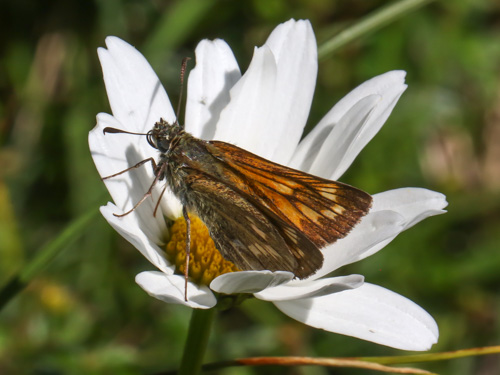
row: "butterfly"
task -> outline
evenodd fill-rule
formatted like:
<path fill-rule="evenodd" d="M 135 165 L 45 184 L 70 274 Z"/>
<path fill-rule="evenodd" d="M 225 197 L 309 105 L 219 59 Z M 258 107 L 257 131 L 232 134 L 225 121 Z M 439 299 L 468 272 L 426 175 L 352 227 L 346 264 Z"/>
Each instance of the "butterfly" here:
<path fill-rule="evenodd" d="M 243 149 L 225 142 L 201 140 L 188 133 L 176 122 L 171 124 L 161 118 L 146 135 L 149 144 L 160 152 L 158 161 L 148 158 L 125 170 L 104 178 L 111 178 L 149 162 L 152 164 L 155 178 L 150 188 L 139 202 L 130 210 L 118 216 L 124 216 L 130 213 L 152 194 L 153 189 L 160 180 L 166 182 L 154 211 L 154 216 L 167 186 L 181 202 L 187 226 L 185 279 L 187 286 L 190 243 L 190 221 L 188 213 L 196 214 L 207 227 L 216 247 L 225 259 L 231 261 L 241 270 L 290 271 L 300 280 L 312 275 L 324 264 L 321 249 L 346 236 L 369 210 L 372 203 L 372 197 L 367 193 L 349 185 L 319 177 L 272 162 Z M 110 127 L 103 129 L 104 133 L 131 133 Z"/>

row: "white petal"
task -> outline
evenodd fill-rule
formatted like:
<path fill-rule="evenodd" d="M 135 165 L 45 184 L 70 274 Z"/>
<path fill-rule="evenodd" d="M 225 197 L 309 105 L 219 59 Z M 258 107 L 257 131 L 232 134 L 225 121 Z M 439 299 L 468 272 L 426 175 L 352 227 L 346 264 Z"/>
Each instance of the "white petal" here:
<path fill-rule="evenodd" d="M 443 209 L 447 206 L 446 196 L 440 193 L 422 188 L 400 188 L 373 195 L 373 204 L 372 211 L 387 210 L 392 210 L 397 212 L 403 216 L 406 220 L 405 229 L 409 228 L 428 217 L 447 212 Z"/>
<path fill-rule="evenodd" d="M 99 48 L 98 52 L 103 69 L 104 77 L 109 99 L 115 118 L 104 114 L 99 114 L 97 118 L 98 124 L 89 135 L 89 143 L 94 160 L 102 177 L 107 176 L 121 171 L 136 164 L 140 161 L 151 157 L 156 159 L 158 152 L 148 144 L 145 136 L 136 136 L 124 134 L 109 134 L 105 137 L 102 133 L 102 129 L 107 126 L 115 127 L 137 132 L 146 132 L 162 117 L 172 122 L 176 119 L 168 98 L 155 73 L 145 59 L 136 49 L 120 39 L 115 37 L 108 37 L 106 41 L 108 49 Z M 106 184 L 116 204 L 125 211 L 129 209 L 143 197 L 153 180 L 153 175 L 151 165 L 147 164 L 141 167 L 112 179 L 106 180 Z M 173 217 L 179 210 L 179 203 L 168 190 L 162 200 L 158 214 Z M 142 208 L 156 204 L 159 193 L 163 187 L 159 183 L 153 192 L 153 196 L 144 203 Z"/>
<path fill-rule="evenodd" d="M 132 137 L 125 137 L 121 135 L 116 136 L 113 134 L 104 135 L 102 130 L 106 127 L 114 127 L 118 128 L 122 125 L 111 115 L 100 113 L 97 117 L 97 124 L 89 134 L 89 146 L 91 154 L 99 174 L 103 177 L 111 175 L 126 169 L 144 159 L 143 156 L 132 141 Z M 125 203 L 129 200 L 129 192 L 127 186 L 133 185 L 132 175 L 128 173 L 124 173 L 116 179 L 109 179 L 104 181 L 115 203 L 121 207 L 125 207 Z M 146 165 L 141 168 L 152 177 L 152 170 L 151 165 Z"/>
<path fill-rule="evenodd" d="M 323 266 L 310 279 L 317 279 L 347 264 L 353 263 L 370 255 L 381 249 L 380 243 L 384 243 L 388 238 L 392 239 L 403 230 L 405 222 L 403 217 L 395 211 L 387 211 L 369 212 L 353 230 L 345 237 L 332 245 L 322 249 L 324 260 Z"/>
<path fill-rule="evenodd" d="M 147 271 L 136 275 L 136 283 L 142 288 L 151 296 L 167 303 L 181 304 L 192 308 L 207 309 L 215 306 L 217 302 L 215 297 L 208 287 L 204 286 L 198 286 L 188 281 L 187 293 L 188 301 L 185 301 L 185 282 L 184 277 L 177 275 L 168 275 L 155 271 Z"/>
<path fill-rule="evenodd" d="M 360 287 L 364 281 L 364 277 L 360 275 L 348 275 L 350 276 L 345 276 L 329 278 L 325 278 L 317 280 L 307 280 L 288 283 L 284 285 L 268 288 L 258 293 L 254 294 L 256 298 L 268 301 L 281 301 L 306 298 L 315 297 L 339 292 L 348 289 Z"/>
<path fill-rule="evenodd" d="M 168 234 L 167 229 L 162 227 L 156 222 L 152 216 L 149 222 L 143 222 L 135 211 L 130 214 L 120 218 L 112 214 L 120 212 L 118 208 L 109 202 L 108 205 L 100 208 L 101 213 L 108 222 L 116 231 L 136 248 L 154 265 L 164 272 L 169 274 L 173 274 L 173 268 L 165 257 L 165 252 L 157 245 L 162 242 L 162 237 Z"/>
<path fill-rule="evenodd" d="M 300 21 L 291 20 L 278 26 L 271 34 L 265 44 L 270 48 L 276 60 L 277 68 L 277 76 L 272 110 L 266 124 L 262 124 L 262 130 L 261 137 L 274 140 L 274 144 L 267 144 L 274 152 L 268 158 L 278 163 L 284 164 L 289 161 L 301 138 L 309 113 L 314 91 L 317 75 L 317 45 L 310 21 L 298 20 Z"/>
<path fill-rule="evenodd" d="M 428 217 L 444 213 L 443 208 L 447 206 L 446 198 L 443 194 L 420 188 L 401 188 L 377 194 L 373 196 L 373 201 L 372 212 L 392 212 L 396 212 L 403 217 L 403 221 L 400 231 L 373 246 L 370 250 L 359 255 L 359 260 L 363 259 L 377 252 L 386 246 L 401 232 L 409 228 Z M 390 211 L 385 210 L 387 207 Z"/>
<path fill-rule="evenodd" d="M 310 326 L 354 337 L 399 349 L 410 350 L 427 350 L 438 340 L 438 328 L 433 318 L 423 309 L 408 299 L 384 288 L 366 283 L 358 288 L 320 297 L 293 301 L 275 302 L 276 306 L 287 315 Z"/>
<path fill-rule="evenodd" d="M 321 146 L 308 171 L 309 173 L 329 179 L 336 179 L 341 176 L 338 174 L 339 166 L 343 166 L 346 159 L 349 159 L 352 154 L 351 149 L 356 143 L 358 138 L 362 135 L 364 130 L 370 123 L 371 116 L 381 99 L 379 95 L 371 95 L 362 99 L 349 110 L 334 127 Z M 347 162 L 350 166 L 351 161 Z"/>
<path fill-rule="evenodd" d="M 195 50 L 196 58 L 196 67 L 190 72 L 188 82 L 188 92 L 186 106 L 185 129 L 190 133 L 199 138 L 208 140 L 213 139 L 217 122 L 223 109 L 229 103 L 229 91 L 239 79 L 241 76 L 238 65 L 230 48 L 223 40 L 217 39 L 213 41 L 204 40 L 199 43 Z"/>
<path fill-rule="evenodd" d="M 334 179 L 338 179 L 349 166 L 360 151 L 371 139 L 379 130 L 390 114 L 398 99 L 407 87 L 404 83 L 405 72 L 401 71 L 392 71 L 376 77 L 362 84 L 352 91 L 335 105 L 320 122 L 307 136 L 299 145 L 291 163 L 291 167 L 307 171 L 314 160 L 314 155 L 321 146 L 328 135 L 345 114 L 357 103 L 364 98 L 372 95 L 376 95 L 381 97 L 369 119 L 359 134 L 353 139 L 353 143 L 349 145 L 336 144 L 330 146 L 334 150 L 341 147 L 349 149 L 349 154 L 345 156 L 342 160 L 338 160 L 339 164 L 334 166 L 335 172 L 329 178 Z M 343 140 L 351 140 L 348 138 Z M 309 155 L 313 152 L 313 156 Z"/>
<path fill-rule="evenodd" d="M 271 113 L 277 74 L 275 59 L 269 47 L 264 46 L 255 50 L 253 59 L 248 69 L 241 79 L 234 85 L 230 92 L 230 102 L 222 112 L 219 120 L 214 138 L 231 143 L 264 157 L 268 158 L 270 153 L 267 136 L 268 119 Z"/>
<path fill-rule="evenodd" d="M 99 48 L 98 53 L 102 66 L 107 93 L 113 114 L 127 131 L 148 132 L 162 116 L 166 121 L 175 122 L 175 115 L 167 95 L 155 73 L 143 55 L 130 45 L 117 37 L 107 37 L 106 41 L 107 49 Z"/>
<path fill-rule="evenodd" d="M 267 271 L 243 271 L 228 273 L 219 276 L 211 282 L 210 287 L 211 289 L 220 293 L 228 294 L 243 293 L 254 293 L 259 292 L 269 287 L 271 287 L 285 283 L 291 280 L 294 276 L 291 272 L 279 271 L 275 272 Z"/>

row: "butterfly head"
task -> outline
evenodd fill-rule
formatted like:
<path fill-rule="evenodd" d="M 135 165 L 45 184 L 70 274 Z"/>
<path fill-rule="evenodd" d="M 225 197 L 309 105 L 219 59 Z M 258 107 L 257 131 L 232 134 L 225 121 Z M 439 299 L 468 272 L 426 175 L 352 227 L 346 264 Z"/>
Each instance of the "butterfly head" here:
<path fill-rule="evenodd" d="M 179 136 L 184 132 L 181 126 L 176 122 L 174 124 L 170 124 L 162 118 L 159 122 L 156 122 L 154 126 L 147 134 L 147 141 L 153 148 L 157 149 L 162 153 L 168 153 L 169 151 L 174 145 Z"/>

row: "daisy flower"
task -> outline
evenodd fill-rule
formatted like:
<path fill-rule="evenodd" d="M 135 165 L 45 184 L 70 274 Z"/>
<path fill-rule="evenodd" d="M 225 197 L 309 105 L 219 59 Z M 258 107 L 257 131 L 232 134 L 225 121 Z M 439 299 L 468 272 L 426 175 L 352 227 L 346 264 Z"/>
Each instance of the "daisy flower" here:
<path fill-rule="evenodd" d="M 154 187 L 153 196 L 128 215 L 119 217 L 112 215 L 127 212 L 144 196 L 154 178 L 152 168 L 147 164 L 104 181 L 113 201 L 100 209 L 110 225 L 142 253 L 158 270 L 138 273 L 135 280 L 147 293 L 163 301 L 201 309 L 213 308 L 218 301 L 214 292 L 222 294 L 250 293 L 259 299 L 271 302 L 285 314 L 310 326 L 401 349 L 425 350 L 438 340 L 438 329 L 434 319 L 419 306 L 402 296 L 379 286 L 366 283 L 362 275 L 328 276 L 337 269 L 376 253 L 402 232 L 427 217 L 442 213 L 447 204 L 442 194 L 419 188 L 405 188 L 374 194 L 372 209 L 346 237 L 323 249 L 324 264 L 313 276 L 299 281 L 289 272 L 251 271 L 234 271 L 217 254 L 201 255 L 201 260 L 192 260 L 190 266 L 199 277 L 190 278 L 187 291 L 188 301 L 184 300 L 184 277 L 175 269 L 183 260 L 170 254 L 185 245 L 181 241 L 173 243 L 173 239 L 182 236 L 182 208 L 178 200 L 167 190 L 160 201 L 156 217 L 153 213 L 163 186 Z M 317 46 L 310 22 L 291 20 L 276 27 L 263 46 L 255 49 L 253 58 L 246 72 L 242 75 L 231 49 L 223 40 L 201 41 L 196 49 L 196 67 L 190 72 L 187 87 L 185 130 L 196 137 L 207 140 L 213 139 L 229 142 L 272 161 L 332 180 L 338 180 L 363 148 L 380 129 L 406 87 L 403 71 L 394 71 L 375 77 L 356 88 L 335 105 L 309 134 L 301 140 L 313 96 L 317 71 Z M 97 115 L 97 125 L 89 134 L 90 151 L 101 177 L 122 171 L 144 159 L 158 157 L 158 152 L 147 143 L 146 137 L 121 134 L 102 135 L 106 126 L 145 134 L 161 117 L 171 124 L 177 119 L 166 92 L 147 60 L 133 47 L 117 37 L 107 37 L 105 48 L 98 49 L 112 115 L 101 113 Z M 201 225 L 193 229 L 194 253 L 207 250 L 211 241 Z"/>

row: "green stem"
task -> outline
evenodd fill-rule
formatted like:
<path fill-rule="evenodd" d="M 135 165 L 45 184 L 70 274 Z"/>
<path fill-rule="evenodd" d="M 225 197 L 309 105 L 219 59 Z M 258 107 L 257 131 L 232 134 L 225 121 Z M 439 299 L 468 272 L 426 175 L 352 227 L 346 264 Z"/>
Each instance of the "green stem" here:
<path fill-rule="evenodd" d="M 321 45 L 318 50 L 318 55 L 319 59 L 322 59 L 341 47 L 362 36 L 379 29 L 389 23 L 400 18 L 404 15 L 434 0 L 402 0 L 386 6 L 368 15 L 360 21 L 336 35 L 336 36 Z"/>
<path fill-rule="evenodd" d="M 210 309 L 193 309 L 187 339 L 185 344 L 184 351 L 179 370 L 177 375 L 197 375 L 201 371 L 202 363 L 208 342 L 210 332 L 216 309 L 212 308 Z"/>
<path fill-rule="evenodd" d="M 91 222 L 99 212 L 94 206 L 93 208 L 83 215 L 71 222 L 57 237 L 42 248 L 37 251 L 35 258 L 30 261 L 19 273 L 13 276 L 9 282 L 0 289 L 0 310 L 15 296 L 27 286 L 31 280 L 35 278 L 50 262 L 53 258 L 66 248 L 83 234 L 85 229 Z"/>

